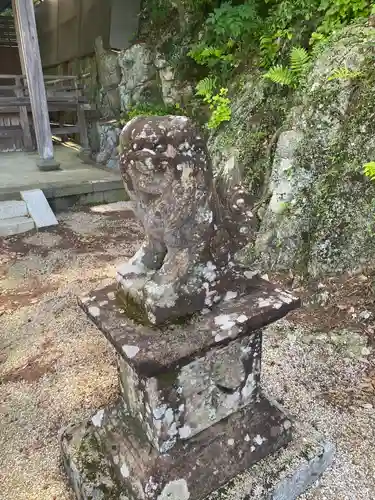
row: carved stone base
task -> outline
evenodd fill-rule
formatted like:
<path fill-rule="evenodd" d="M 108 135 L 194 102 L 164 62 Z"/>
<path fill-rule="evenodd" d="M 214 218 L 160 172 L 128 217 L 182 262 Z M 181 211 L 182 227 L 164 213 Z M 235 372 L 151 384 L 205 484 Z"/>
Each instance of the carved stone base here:
<path fill-rule="evenodd" d="M 65 467 L 77 498 L 81 500 L 103 499 L 108 500 L 201 500 L 255 463 L 287 444 L 291 437 L 291 421 L 274 405 L 261 395 L 255 404 L 231 415 L 228 419 L 224 419 L 185 442 L 180 442 L 166 454 L 161 454 L 145 439 L 137 421 L 126 412 L 121 401 L 112 409 L 100 410 L 90 421 L 78 426 L 66 429 L 62 436 L 62 449 Z"/>
<path fill-rule="evenodd" d="M 140 325 L 129 319 L 116 301 L 116 285 L 98 288 L 79 300 L 80 305 L 113 345 L 118 353 L 118 364 L 120 399 L 114 407 L 99 411 L 89 422 L 65 431 L 62 437 L 62 446 L 65 466 L 78 499 L 161 500 L 201 500 L 240 473 L 289 442 L 292 434 L 292 424 L 282 410 L 263 396 L 260 390 L 262 335 L 261 327 L 281 317 L 299 304 L 298 299 L 263 280 L 252 277 L 245 288 L 250 292 L 231 291 L 219 305 L 179 324 L 160 327 Z"/>

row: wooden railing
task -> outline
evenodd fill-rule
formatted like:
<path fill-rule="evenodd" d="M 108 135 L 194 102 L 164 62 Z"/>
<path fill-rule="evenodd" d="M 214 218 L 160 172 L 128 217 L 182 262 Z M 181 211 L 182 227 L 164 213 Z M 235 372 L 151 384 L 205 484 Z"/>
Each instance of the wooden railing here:
<path fill-rule="evenodd" d="M 9 16 L 0 16 L 0 47 L 17 47 L 17 40 L 16 36 L 15 25 L 13 17 Z"/>
<path fill-rule="evenodd" d="M 48 110 L 50 114 L 51 126 L 52 135 L 68 136 L 72 134 L 79 134 L 81 144 L 84 149 L 88 148 L 88 140 L 85 113 L 85 107 L 87 107 L 87 100 L 83 94 L 83 86 L 79 84 L 78 76 L 44 75 L 44 83 L 46 91 Z M 18 134 L 20 128 L 22 131 L 25 148 L 30 149 L 33 144 L 30 123 L 31 106 L 27 81 L 25 75 L 0 75 L 0 115 L 19 114 L 19 121 Z M 65 123 L 65 116 L 67 112 L 71 115 L 75 116 L 75 123 Z M 6 133 L 5 126 L 0 124 L 0 137 Z"/>

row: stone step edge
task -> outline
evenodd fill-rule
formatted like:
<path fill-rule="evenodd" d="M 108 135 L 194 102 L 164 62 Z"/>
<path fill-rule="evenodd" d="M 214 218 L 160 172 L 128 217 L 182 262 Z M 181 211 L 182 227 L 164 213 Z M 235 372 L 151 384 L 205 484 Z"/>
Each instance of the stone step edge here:
<path fill-rule="evenodd" d="M 29 213 L 27 205 L 25 201 L 21 200 L 11 200 L 7 201 L 0 201 L 0 221 L 14 218 L 23 217 L 28 217 Z"/>
<path fill-rule="evenodd" d="M 11 218 L 5 219 L 0 220 L 0 237 L 7 237 L 12 236 L 30 231 L 35 229 L 35 223 L 31 217 L 15 217 Z"/>

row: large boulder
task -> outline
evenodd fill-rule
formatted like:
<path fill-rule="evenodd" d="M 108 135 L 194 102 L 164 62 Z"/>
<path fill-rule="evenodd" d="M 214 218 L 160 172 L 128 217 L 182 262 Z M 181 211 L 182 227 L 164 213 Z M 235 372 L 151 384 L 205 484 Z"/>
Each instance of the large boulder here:
<path fill-rule="evenodd" d="M 121 105 L 120 99 L 119 86 L 121 79 L 121 73 L 118 61 L 118 55 L 116 51 L 104 49 L 102 38 L 98 37 L 95 41 L 95 51 L 98 75 L 99 91 L 99 108 L 102 116 L 106 118 L 112 118 L 119 114 Z"/>
<path fill-rule="evenodd" d="M 293 108 L 284 124 L 273 160 L 272 171 L 268 185 L 269 200 L 260 227 L 255 247 L 247 256 L 248 261 L 258 260 L 264 268 L 279 270 L 293 269 L 310 276 L 317 276 L 327 273 L 354 269 L 373 260 L 375 252 L 375 185 L 363 175 L 363 164 L 375 159 L 375 132 L 374 107 L 375 76 L 374 65 L 375 29 L 363 26 L 352 26 L 338 33 L 316 60 L 300 96 L 299 104 Z M 347 68 L 340 78 L 330 79 L 335 70 Z"/>
<path fill-rule="evenodd" d="M 209 150 L 212 158 L 215 177 L 224 190 L 243 181 L 254 195 L 260 195 L 264 183 L 268 176 L 268 171 L 271 167 L 269 153 L 272 148 L 274 134 L 278 130 L 284 119 L 289 108 L 290 94 L 282 89 L 276 88 L 264 79 L 261 72 L 252 70 L 248 73 L 240 75 L 229 86 L 231 100 L 232 116 L 230 121 L 222 124 L 219 128 L 211 133 L 208 143 Z"/>
<path fill-rule="evenodd" d="M 121 72 L 121 81 L 119 87 L 121 106 L 121 110 L 126 112 L 131 107 L 137 104 L 146 102 L 150 104 L 154 102 L 160 103 L 162 100 L 161 90 L 157 80 L 157 71 L 154 63 L 155 55 L 145 43 L 138 43 L 119 53 L 118 60 Z"/>

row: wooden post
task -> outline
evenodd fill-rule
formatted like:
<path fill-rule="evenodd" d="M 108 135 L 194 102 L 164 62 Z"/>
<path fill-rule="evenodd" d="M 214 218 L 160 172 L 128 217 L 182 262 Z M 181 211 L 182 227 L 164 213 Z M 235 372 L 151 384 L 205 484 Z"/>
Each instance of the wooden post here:
<path fill-rule="evenodd" d="M 77 121 L 79 128 L 80 132 L 79 130 L 81 149 L 81 153 L 84 155 L 89 155 L 91 151 L 90 150 L 88 136 L 87 126 L 86 122 L 85 111 L 82 103 L 79 102 L 79 100 L 81 93 L 78 87 L 78 81 L 75 77 L 74 84 L 76 90 L 75 94 L 77 99 Z"/>
<path fill-rule="evenodd" d="M 28 114 L 26 106 L 21 106 L 19 114 L 20 118 L 20 123 L 22 128 L 23 134 L 23 144 L 26 151 L 33 151 L 33 142 L 31 134 Z M 24 97 L 24 88 L 21 75 L 20 77 L 16 77 L 16 84 L 15 95 L 18 97 Z"/>
<path fill-rule="evenodd" d="M 38 165 L 41 170 L 54 170 L 58 169 L 60 165 L 55 161 L 53 147 L 47 100 L 44 82 L 36 25 L 33 0 L 12 0 L 13 11 L 16 27 L 16 32 L 19 38 L 18 42 L 21 62 L 26 76 L 32 112 L 37 145 L 40 158 Z"/>

